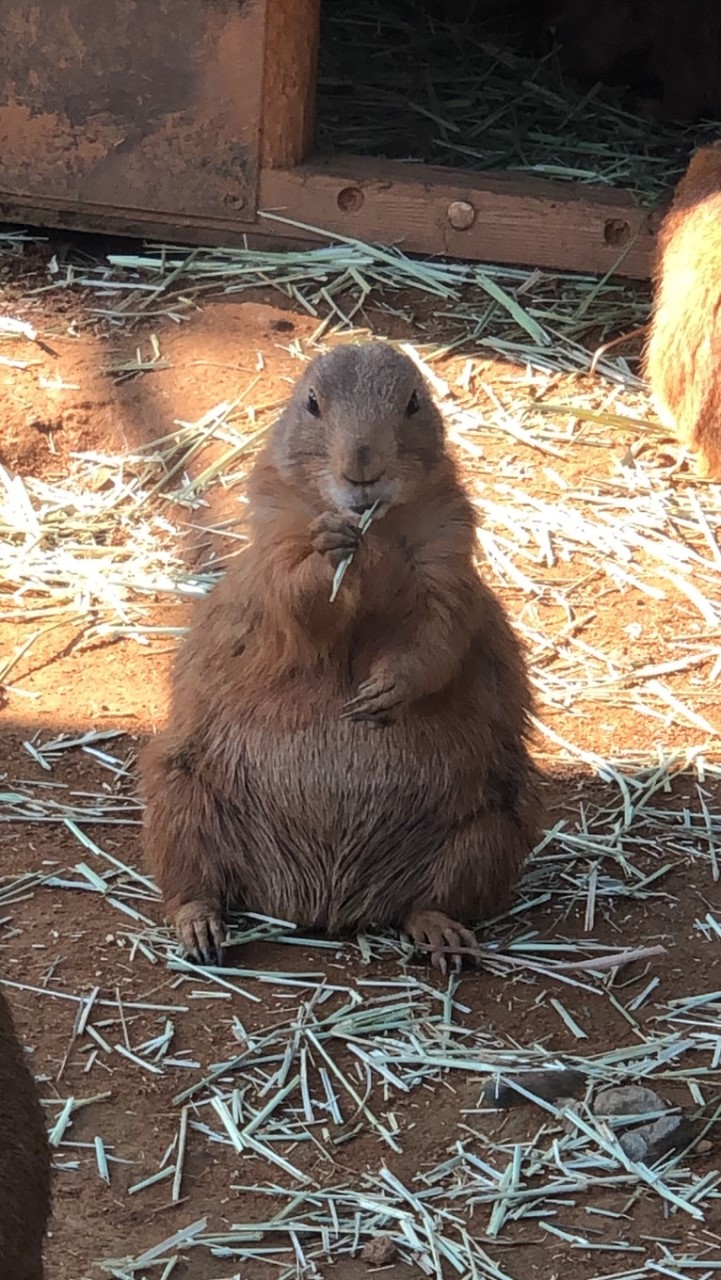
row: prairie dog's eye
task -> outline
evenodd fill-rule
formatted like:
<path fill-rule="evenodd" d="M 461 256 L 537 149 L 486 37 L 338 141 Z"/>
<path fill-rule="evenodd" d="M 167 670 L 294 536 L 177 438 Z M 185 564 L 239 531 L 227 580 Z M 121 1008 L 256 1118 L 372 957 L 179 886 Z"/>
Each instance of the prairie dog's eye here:
<path fill-rule="evenodd" d="M 315 392 L 311 389 L 308 394 L 306 405 L 307 410 L 313 417 L 318 418 L 321 416 L 320 409 Z"/>
<path fill-rule="evenodd" d="M 409 417 L 418 412 L 420 407 L 417 392 L 414 390 L 411 395 L 406 408 L 406 413 Z"/>

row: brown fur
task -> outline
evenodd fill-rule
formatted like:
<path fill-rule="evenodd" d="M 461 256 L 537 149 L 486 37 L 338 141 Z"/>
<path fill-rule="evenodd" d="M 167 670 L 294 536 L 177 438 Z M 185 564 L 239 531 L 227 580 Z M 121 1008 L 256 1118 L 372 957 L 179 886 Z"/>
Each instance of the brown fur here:
<path fill-rule="evenodd" d="M 645 99 L 658 99 L 653 113 L 667 119 L 690 120 L 706 115 L 714 118 L 721 110 L 721 5 L 715 0 L 557 0 L 549 5 L 549 16 L 556 29 L 567 68 L 584 80 L 627 84 Z"/>
<path fill-rule="evenodd" d="M 0 990 L 0 1275 L 3 1280 L 43 1280 L 42 1250 L 50 1212 L 51 1191 L 50 1180 L 51 1161 L 44 1118 L 34 1081 L 19 1042 L 8 1003 Z"/>
<path fill-rule="evenodd" d="M 677 432 L 682 443 L 697 452 L 700 473 L 721 480 L 721 222 L 721 143 L 697 149 L 676 189 L 672 203 L 659 232 L 656 292 L 644 369 L 650 383 L 657 412 L 663 423 Z"/>
<path fill-rule="evenodd" d="M 525 739 L 531 696 L 518 642 L 497 599 L 480 579 L 473 561 L 476 518 L 444 447 L 442 419 L 414 363 L 382 343 L 338 349 L 314 362 L 301 378 L 252 473 L 249 489 L 253 541 L 199 608 L 175 668 L 168 728 L 147 746 L 142 760 L 147 853 L 180 937 L 195 955 L 213 955 L 222 906 L 232 901 L 247 909 L 337 934 L 370 924 L 405 925 L 418 942 L 442 948 L 436 911 L 468 923 L 502 909 L 538 832 L 539 815 Z M 334 603 L 329 600 L 335 564 L 352 548 L 358 548 Z M 359 546 L 356 514 L 378 500 L 382 506 Z M 474 940 L 457 927 L 446 948 L 458 952 Z M 312 390 L 319 417 L 308 408 Z"/>

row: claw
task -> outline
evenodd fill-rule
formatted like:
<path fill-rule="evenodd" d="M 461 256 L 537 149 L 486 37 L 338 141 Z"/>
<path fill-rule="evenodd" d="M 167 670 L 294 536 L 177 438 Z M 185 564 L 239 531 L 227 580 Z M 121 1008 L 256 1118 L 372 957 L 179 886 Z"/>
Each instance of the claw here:
<path fill-rule="evenodd" d="M 337 564 L 341 559 L 354 554 L 358 550 L 362 536 L 359 526 L 359 518 L 351 513 L 326 512 L 313 521 L 310 527 L 311 544 L 314 550 L 325 555 L 331 563 Z"/>
<path fill-rule="evenodd" d="M 399 701 L 382 707 L 375 707 L 371 705 L 361 706 L 356 707 L 350 710 L 345 709 L 341 714 L 340 718 L 357 722 L 365 720 L 375 720 L 388 715 L 393 709 L 399 705 Z"/>
<path fill-rule="evenodd" d="M 404 928 L 417 948 L 428 954 L 432 967 L 438 970 L 445 977 L 447 973 L 449 960 L 453 972 L 457 973 L 461 971 L 464 958 L 475 959 L 479 952 L 478 942 L 472 931 L 448 917 L 444 913 L 432 910 L 420 910 L 411 913 L 404 924 Z"/>
<path fill-rule="evenodd" d="M 224 939 L 224 930 L 220 914 L 201 902 L 193 902 L 184 905 L 175 913 L 174 922 L 176 933 L 187 954 L 187 958 L 193 963 L 209 967 L 219 967 L 222 963 L 222 950 Z"/>
<path fill-rule="evenodd" d="M 345 705 L 345 710 L 349 710 L 381 700 L 394 691 L 394 686 L 392 682 L 379 687 L 375 685 L 375 682 L 367 681 L 360 685 L 356 696 L 348 701 Z"/>
<path fill-rule="evenodd" d="M 401 704 L 402 699 L 398 694 L 397 682 L 392 681 L 381 684 L 372 679 L 362 683 L 359 687 L 356 696 L 346 703 L 341 714 L 341 718 L 357 722 L 366 721 L 378 724 L 389 723 L 392 718 L 392 712 Z"/>

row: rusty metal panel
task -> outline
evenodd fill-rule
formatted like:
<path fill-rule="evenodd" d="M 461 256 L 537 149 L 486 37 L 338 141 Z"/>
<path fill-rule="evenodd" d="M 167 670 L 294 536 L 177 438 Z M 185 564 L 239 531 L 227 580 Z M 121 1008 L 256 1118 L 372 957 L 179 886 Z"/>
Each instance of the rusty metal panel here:
<path fill-rule="evenodd" d="M 34 201 L 75 210 L 91 207 L 178 220 L 214 219 L 252 221 L 255 215 L 261 111 L 265 0 L 0 0 L 0 198 L 31 208 Z"/>

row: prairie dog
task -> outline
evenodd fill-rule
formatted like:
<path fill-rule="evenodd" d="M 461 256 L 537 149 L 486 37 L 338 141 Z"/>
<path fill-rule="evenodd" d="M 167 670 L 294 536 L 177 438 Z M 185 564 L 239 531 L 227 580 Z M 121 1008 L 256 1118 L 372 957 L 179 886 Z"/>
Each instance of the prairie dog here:
<path fill-rule="evenodd" d="M 252 542 L 199 607 L 174 669 L 168 727 L 147 745 L 140 765 L 146 803 L 145 846 L 169 915 L 190 955 L 215 962 L 223 937 L 222 914 L 227 903 L 331 933 L 347 933 L 372 923 L 399 926 L 444 970 L 446 953 L 458 957 L 478 947 L 469 925 L 502 909 L 540 830 L 535 775 L 525 743 L 532 700 L 521 650 L 501 604 L 479 576 L 474 559 L 476 517 L 445 448 L 443 421 L 425 382 L 412 360 L 380 342 L 335 348 L 306 368 L 254 467 L 249 484 Z M 330 598 L 335 568 L 348 554 L 354 555 L 334 602 Z M 374 519 L 362 537 L 359 514 L 376 504 Z"/>
<path fill-rule="evenodd" d="M 683 444 L 696 452 L 699 474 L 721 481 L 721 227 L 721 142 L 697 149 L 676 188 L 673 200 L 659 231 L 655 296 L 645 360 L 645 373 L 650 385 L 656 410 L 663 424 L 676 433 Z"/>
<path fill-rule="evenodd" d="M 546 6 L 546 16 L 556 29 L 568 69 L 585 81 L 603 80 L 609 83 L 625 83 L 632 88 L 643 111 L 667 120 L 691 120 L 704 116 L 715 117 L 721 109 L 721 9 L 716 0 L 605 0 L 602 5 L 589 0 L 551 0 Z"/>

